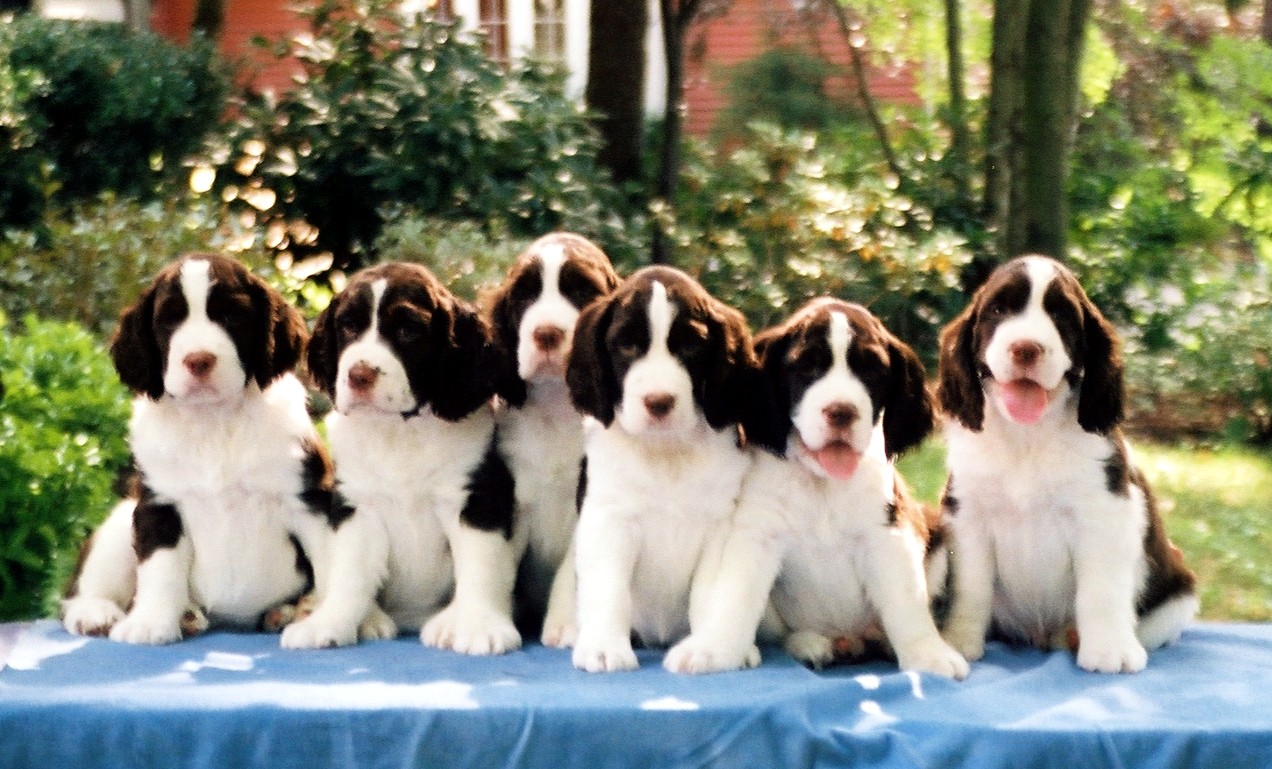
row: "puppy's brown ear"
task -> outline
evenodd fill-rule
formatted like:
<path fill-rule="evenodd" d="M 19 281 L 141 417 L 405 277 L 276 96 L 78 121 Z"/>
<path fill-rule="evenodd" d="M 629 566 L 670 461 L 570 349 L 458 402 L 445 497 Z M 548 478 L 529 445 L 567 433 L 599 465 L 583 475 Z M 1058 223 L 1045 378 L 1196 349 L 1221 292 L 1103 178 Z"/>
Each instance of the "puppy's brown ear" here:
<path fill-rule="evenodd" d="M 1120 342 L 1115 328 L 1104 317 L 1093 303 L 1083 293 L 1084 337 L 1083 373 L 1078 402 L 1078 422 L 1086 432 L 1105 433 L 1120 423 L 1124 415 L 1125 392 Z"/>
<path fill-rule="evenodd" d="M 709 307 L 708 322 L 709 344 L 715 359 L 704 377 L 694 383 L 697 397 L 708 425 L 716 431 L 741 422 L 744 413 L 752 407 L 751 402 L 758 383 L 758 369 L 746 320 L 736 309 L 713 300 Z"/>
<path fill-rule="evenodd" d="M 890 385 L 884 406 L 883 427 L 886 453 L 890 457 L 895 457 L 920 444 L 933 429 L 934 423 L 932 398 L 927 388 L 925 368 L 916 353 L 907 345 L 888 332 L 887 339 L 890 362 Z"/>
<path fill-rule="evenodd" d="M 619 385 L 613 370 L 605 343 L 617 300 L 613 296 L 593 301 L 583 310 L 576 323 L 572 347 L 567 363 L 565 378 L 572 402 L 576 409 L 595 418 L 608 427 L 615 417 L 615 405 L 619 396 Z"/>
<path fill-rule="evenodd" d="M 979 432 L 983 427 L 985 399 L 979 373 L 979 364 L 976 358 L 974 330 L 979 300 L 975 300 L 958 316 L 943 328 L 939 340 L 939 357 L 937 399 L 941 409 L 974 432 Z"/>
<path fill-rule="evenodd" d="M 280 293 L 257 276 L 249 273 L 247 280 L 249 294 L 262 324 L 261 328 L 269 329 L 268 333 L 253 341 L 254 346 L 253 360 L 249 362 L 249 374 L 262 389 L 275 379 L 295 368 L 303 351 L 307 337 L 307 331 L 300 313 L 290 305 Z"/>
<path fill-rule="evenodd" d="M 512 281 L 508 279 L 490 298 L 488 319 L 491 332 L 492 356 L 492 380 L 495 391 L 507 404 L 517 409 L 525 404 L 528 394 L 526 382 L 519 376 L 517 359 L 518 339 L 518 322 L 511 293 Z"/>
<path fill-rule="evenodd" d="M 450 298 L 450 307 L 440 304 L 433 316 L 433 350 L 437 360 L 431 371 L 428 398 L 434 413 L 444 420 L 457 421 L 467 416 L 489 401 L 494 393 L 492 374 L 495 358 L 488 325 L 473 307 L 456 298 Z"/>
<path fill-rule="evenodd" d="M 329 397 L 334 398 L 338 360 L 337 347 L 337 333 L 335 317 L 341 297 L 337 295 L 319 315 L 307 348 L 306 363 L 311 378 L 314 384 Z"/>
<path fill-rule="evenodd" d="M 742 423 L 749 443 L 761 446 L 781 455 L 785 453 L 789 434 L 792 429 L 789 382 L 786 374 L 785 361 L 792 342 L 792 331 L 783 325 L 767 329 L 756 336 L 753 345 L 758 365 L 750 408 L 743 411 Z"/>
<path fill-rule="evenodd" d="M 154 334 L 153 323 L 157 282 L 149 287 L 134 304 L 125 309 L 121 314 L 118 325 L 110 346 L 110 353 L 122 383 L 135 393 L 142 394 L 153 400 L 159 399 L 164 393 L 163 373 L 164 361 Z"/>

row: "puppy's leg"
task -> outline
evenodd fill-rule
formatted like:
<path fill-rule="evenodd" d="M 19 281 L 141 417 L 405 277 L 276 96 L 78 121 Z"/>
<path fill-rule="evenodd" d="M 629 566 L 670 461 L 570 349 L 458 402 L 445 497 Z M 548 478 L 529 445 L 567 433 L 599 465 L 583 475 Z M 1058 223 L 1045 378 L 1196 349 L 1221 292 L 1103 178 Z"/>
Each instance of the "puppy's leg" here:
<path fill-rule="evenodd" d="M 132 543 L 132 514 L 136 504 L 132 499 L 118 504 L 85 545 L 78 568 L 61 607 L 61 619 L 67 631 L 77 635 L 105 636 L 125 615 L 125 608 L 131 603 L 136 587 L 137 556 Z"/>
<path fill-rule="evenodd" d="M 635 669 L 639 666 L 631 644 L 632 581 L 637 553 L 636 534 L 627 527 L 606 518 L 603 512 L 589 510 L 586 499 L 576 532 L 577 604 L 578 637 L 573 650 L 573 665 L 593 673 Z"/>
<path fill-rule="evenodd" d="M 952 593 L 949 597 L 949 610 L 942 635 L 948 643 L 969 662 L 983 657 L 985 640 L 991 620 L 995 573 L 993 544 L 987 532 L 977 523 L 966 502 L 957 517 L 951 520 L 948 528 L 952 541 L 949 565 L 953 570 Z"/>
<path fill-rule="evenodd" d="M 421 641 L 427 645 L 475 655 L 501 654 L 520 647 L 521 639 L 512 619 L 512 595 L 516 574 L 514 547 L 500 531 L 480 530 L 460 521 L 450 539 L 455 571 L 455 593 L 450 605 L 426 622 L 421 632 Z"/>
<path fill-rule="evenodd" d="M 315 587 L 315 605 L 311 613 L 298 619 L 283 630 L 280 640 L 281 647 L 294 649 L 335 647 L 353 644 L 357 641 L 365 621 L 373 620 L 367 629 L 378 638 L 383 637 L 381 617 L 383 613 L 375 603 L 375 595 L 387 575 L 388 553 L 387 535 L 375 517 L 355 511 L 332 530 L 325 520 L 315 517 L 304 522 L 297 534 L 314 567 Z"/>
<path fill-rule="evenodd" d="M 741 527 L 731 532 L 718 555 L 708 553 L 695 576 L 690 606 L 691 634 L 672 648 L 664 659 L 664 667 L 673 672 L 686 673 L 703 673 L 754 667 L 760 662 L 756 633 L 767 604 L 769 593 L 780 568 L 783 551 L 759 529 Z"/>
<path fill-rule="evenodd" d="M 110 638 L 116 641 L 140 644 L 163 644 L 179 640 L 182 636 L 182 618 L 192 604 L 189 583 L 194 549 L 189 537 L 182 533 L 179 517 L 174 506 L 142 502 L 134 513 L 134 529 L 137 533 L 139 564 L 136 571 L 136 592 L 130 612 L 111 629 Z M 154 547 L 148 553 L 141 549 L 148 544 Z"/>
<path fill-rule="evenodd" d="M 578 632 L 576 620 L 577 595 L 576 560 L 574 544 L 572 540 L 569 548 L 553 579 L 542 630 L 542 643 L 546 646 L 561 648 L 571 647 L 577 638 Z"/>
<path fill-rule="evenodd" d="M 902 525 L 880 529 L 868 537 L 865 544 L 867 571 L 865 586 L 868 597 L 879 614 L 887 640 L 893 647 L 901 669 L 929 672 L 955 679 L 966 678 L 969 668 L 965 658 L 942 639 L 931 615 L 924 564 L 922 543 L 911 529 Z"/>
<path fill-rule="evenodd" d="M 1143 538 L 1147 523 L 1140 489 L 1131 487 L 1131 500 L 1111 494 L 1107 498 L 1077 512 L 1078 533 L 1074 561 L 1076 587 L 1075 616 L 1079 641 L 1077 664 L 1084 669 L 1095 672 L 1137 672 L 1146 666 L 1147 652 L 1136 636 L 1135 599 L 1147 568 L 1143 550 Z"/>

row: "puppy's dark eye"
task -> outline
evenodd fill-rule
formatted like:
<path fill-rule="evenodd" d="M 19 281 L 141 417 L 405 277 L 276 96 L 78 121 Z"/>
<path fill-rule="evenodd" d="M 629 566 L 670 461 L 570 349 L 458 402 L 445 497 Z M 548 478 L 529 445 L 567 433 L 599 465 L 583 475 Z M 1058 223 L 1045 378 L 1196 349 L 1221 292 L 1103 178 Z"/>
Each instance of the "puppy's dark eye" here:
<path fill-rule="evenodd" d="M 669 344 L 672 352 L 688 357 L 693 357 L 699 354 L 706 348 L 710 332 L 706 324 L 700 321 L 694 320 L 684 324 L 679 324 L 673 328 Z"/>
<path fill-rule="evenodd" d="M 602 288 L 583 276 L 573 272 L 561 274 L 560 283 L 560 289 L 563 296 L 577 309 L 581 309 L 602 293 Z"/>
<path fill-rule="evenodd" d="M 336 329 L 339 340 L 345 344 L 350 343 L 356 339 L 360 333 L 360 326 L 353 318 L 345 317 L 338 319 Z"/>
<path fill-rule="evenodd" d="M 424 330 L 422 326 L 415 322 L 407 322 L 398 326 L 393 335 L 396 341 L 405 346 L 412 346 L 416 344 L 423 338 Z"/>
<path fill-rule="evenodd" d="M 180 323 L 187 316 L 187 308 L 184 300 L 173 300 L 160 303 L 155 312 L 154 319 L 154 325 L 157 330 L 170 330 Z"/>

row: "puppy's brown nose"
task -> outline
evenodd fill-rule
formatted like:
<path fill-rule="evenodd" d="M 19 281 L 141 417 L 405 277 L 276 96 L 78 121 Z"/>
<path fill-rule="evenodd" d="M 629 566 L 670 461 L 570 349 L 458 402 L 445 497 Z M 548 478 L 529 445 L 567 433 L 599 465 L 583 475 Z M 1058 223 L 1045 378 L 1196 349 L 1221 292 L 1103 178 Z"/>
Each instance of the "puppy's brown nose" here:
<path fill-rule="evenodd" d="M 675 396 L 668 393 L 653 393 L 643 397 L 643 402 L 649 414 L 656 419 L 661 419 L 667 416 L 675 406 L 676 400 Z"/>
<path fill-rule="evenodd" d="M 1029 366 L 1034 364 L 1042 357 L 1044 352 L 1043 347 L 1039 343 L 1028 340 L 1015 341 L 1009 346 L 1008 351 L 1014 364 L 1021 366 Z"/>
<path fill-rule="evenodd" d="M 535 328 L 532 334 L 533 341 L 538 349 L 543 352 L 550 352 L 559 348 L 564 340 L 565 334 L 564 330 L 556 326 L 548 325 L 542 325 Z"/>
<path fill-rule="evenodd" d="M 365 393 L 371 390 L 378 379 L 379 373 L 376 369 L 365 363 L 360 362 L 351 367 L 348 373 L 348 382 L 350 387 L 354 392 L 361 393 Z"/>
<path fill-rule="evenodd" d="M 828 425 L 833 428 L 844 428 L 848 427 L 857 419 L 858 415 L 856 407 L 850 404 L 842 402 L 835 402 L 824 407 L 822 411 Z"/>
<path fill-rule="evenodd" d="M 198 352 L 186 355 L 183 359 L 183 364 L 187 369 L 191 375 L 197 379 L 204 379 L 211 373 L 215 366 L 218 358 L 213 354 L 208 352 Z"/>

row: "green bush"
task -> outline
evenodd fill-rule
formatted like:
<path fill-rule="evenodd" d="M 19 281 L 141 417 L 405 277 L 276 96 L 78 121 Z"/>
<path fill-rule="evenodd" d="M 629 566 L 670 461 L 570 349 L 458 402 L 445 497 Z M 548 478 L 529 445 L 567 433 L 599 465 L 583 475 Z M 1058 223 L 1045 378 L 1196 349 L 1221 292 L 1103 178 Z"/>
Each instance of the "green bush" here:
<path fill-rule="evenodd" d="M 297 63 L 304 72 L 295 86 L 279 96 L 245 94 L 237 110 L 239 117 L 227 139 L 209 153 L 221 195 L 264 222 L 286 224 L 286 233 L 270 245 L 299 254 L 330 251 L 335 269 L 355 267 L 374 258 L 374 245 L 389 217 L 408 209 L 423 216 L 475 222 L 490 233 L 529 238 L 564 227 L 597 239 L 608 251 L 631 252 L 639 248 L 622 216 L 623 198 L 594 161 L 600 143 L 581 109 L 563 93 L 563 78 L 532 63 L 505 68 L 486 58 L 479 44 L 460 32 L 458 23 L 441 23 L 419 16 L 405 19 L 388 0 L 325 1 L 307 10 L 310 32 L 278 47 L 278 57 Z M 306 225 L 298 236 L 296 222 Z"/>
<path fill-rule="evenodd" d="M 74 321 L 104 339 L 112 333 L 121 309 L 135 300 L 153 276 L 165 264 L 186 251 L 235 250 L 247 262 L 258 267 L 266 263 L 263 250 L 254 247 L 261 237 L 252 231 L 242 232 L 217 206 L 180 201 L 143 203 L 106 196 L 73 208 L 69 214 L 47 217 L 42 226 L 47 238 L 28 232 L 11 231 L 8 238 L 0 241 L 0 310 L 16 318 L 32 313 L 44 319 Z"/>
<path fill-rule="evenodd" d="M 0 176 L 0 198 L 18 198 L 28 203 L 0 214 L 0 225 L 30 226 L 36 223 L 39 205 L 30 201 L 44 190 L 55 204 L 89 199 L 106 190 L 147 200 L 163 196 L 174 182 L 184 184 L 187 172 L 181 163 L 203 145 L 204 137 L 220 123 L 228 87 L 228 71 L 211 46 L 198 41 L 184 49 L 156 35 L 131 33 L 121 25 L 43 19 L 35 14 L 24 14 L 1 21 L 4 43 L 0 45 L 0 91 L 5 82 L 38 76 L 40 88 L 27 87 L 11 100 L 22 110 L 21 128 L 30 140 L 0 147 L 0 166 L 22 165 L 20 174 Z"/>
<path fill-rule="evenodd" d="M 730 103 L 719 115 L 714 131 L 719 138 L 733 137 L 749 122 L 760 120 L 773 123 L 785 129 L 826 130 L 854 119 L 853 105 L 847 98 L 832 96 L 827 90 L 825 81 L 834 76 L 842 76 L 842 70 L 825 59 L 793 47 L 777 46 L 731 68 L 725 90 Z"/>
<path fill-rule="evenodd" d="M 714 158 L 699 144 L 687 155 L 679 210 L 664 223 L 676 243 L 676 261 L 697 275 L 713 293 L 742 310 L 757 329 L 779 321 L 808 299 L 825 293 L 867 305 L 897 334 L 930 360 L 935 358 L 937 330 L 964 302 L 958 286 L 959 270 L 971 258 L 957 235 L 934 226 L 929 212 L 892 189 L 883 177 L 840 165 L 841 152 L 820 148 L 814 135 L 757 124 L 751 127 L 746 145 L 721 158 Z"/>
<path fill-rule="evenodd" d="M 83 537 L 106 515 L 112 503 L 114 480 L 130 459 L 125 435 L 129 401 L 108 357 L 94 338 L 76 325 L 27 319 L 20 328 L 9 327 L 0 314 L 0 374 L 5 392 L 0 400 L 0 532 L 0 621 L 52 614 Z"/>

